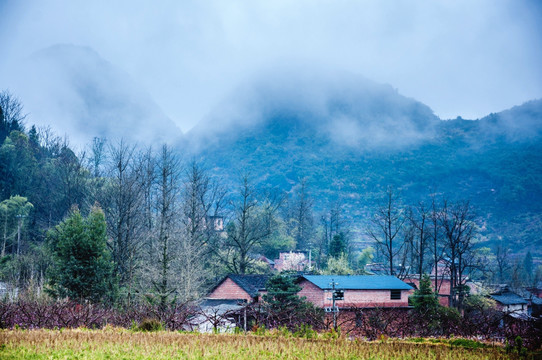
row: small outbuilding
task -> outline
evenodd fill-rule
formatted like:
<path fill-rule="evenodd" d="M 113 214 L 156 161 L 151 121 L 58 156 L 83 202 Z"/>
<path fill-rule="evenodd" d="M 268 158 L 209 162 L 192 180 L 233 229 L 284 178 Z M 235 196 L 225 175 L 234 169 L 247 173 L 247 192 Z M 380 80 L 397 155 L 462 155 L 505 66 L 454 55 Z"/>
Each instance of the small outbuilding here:
<path fill-rule="evenodd" d="M 529 303 L 521 296 L 505 288 L 501 291 L 489 295 L 490 298 L 496 301 L 498 309 L 501 311 L 508 313 L 513 316 L 523 316 L 527 315 L 528 305 Z"/>

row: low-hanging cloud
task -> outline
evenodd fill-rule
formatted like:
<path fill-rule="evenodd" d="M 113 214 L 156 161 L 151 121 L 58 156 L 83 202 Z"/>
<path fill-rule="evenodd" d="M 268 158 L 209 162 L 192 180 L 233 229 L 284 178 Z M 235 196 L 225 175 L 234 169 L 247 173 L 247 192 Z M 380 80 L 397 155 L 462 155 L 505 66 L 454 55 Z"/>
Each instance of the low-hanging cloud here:
<path fill-rule="evenodd" d="M 381 149 L 397 149 L 416 144 L 434 137 L 436 128 L 440 121 L 430 108 L 419 102 L 403 96 L 389 85 L 379 84 L 360 76 L 347 72 L 329 71 L 324 68 L 307 66 L 302 68 L 289 66 L 265 71 L 234 91 L 202 121 L 186 135 L 187 148 L 196 151 L 203 149 L 219 149 L 234 141 L 254 137 L 264 140 L 270 136 L 278 137 L 277 141 L 284 144 L 297 142 L 297 138 L 327 140 L 335 147 L 344 147 L 360 150 Z"/>
<path fill-rule="evenodd" d="M 22 2 L 8 1 L 1 4 L 3 13 L 0 34 L 3 46 L 0 68 L 1 87 L 9 87 L 17 94 L 18 79 L 8 76 L 13 65 L 38 50 L 59 43 L 88 46 L 113 64 L 124 70 L 147 91 L 169 117 L 185 132 L 192 127 L 240 84 L 249 80 L 262 69 L 287 64 L 316 64 L 324 68 L 346 70 L 398 88 L 401 93 L 426 103 L 443 119 L 460 115 L 466 118 L 477 118 L 542 96 L 542 36 L 541 5 L 536 1 L 413 1 L 285 1 L 163 1 L 152 4 L 138 0 L 111 2 L 103 0 L 82 2 L 55 0 L 35 0 Z"/>

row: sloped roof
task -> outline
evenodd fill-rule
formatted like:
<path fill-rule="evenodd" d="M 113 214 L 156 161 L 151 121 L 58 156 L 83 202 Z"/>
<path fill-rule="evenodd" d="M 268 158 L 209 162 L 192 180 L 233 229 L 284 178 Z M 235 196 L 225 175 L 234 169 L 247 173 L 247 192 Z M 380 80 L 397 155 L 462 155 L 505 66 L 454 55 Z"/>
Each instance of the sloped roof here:
<path fill-rule="evenodd" d="M 528 304 L 528 302 L 522 297 L 512 292 L 504 292 L 500 293 L 488 295 L 491 296 L 489 297 L 500 303 L 504 305 L 511 305 Z"/>
<path fill-rule="evenodd" d="M 265 289 L 266 284 L 270 277 L 269 275 L 244 275 L 230 274 L 225 278 L 229 278 L 233 281 L 252 297 L 256 296 L 258 292 Z"/>
<path fill-rule="evenodd" d="M 335 281 L 337 289 L 354 290 L 410 290 L 414 288 L 394 276 L 386 275 L 348 275 L 344 276 L 334 275 L 306 275 L 302 277 L 319 287 L 320 289 L 327 290 L 332 288 L 331 282 Z"/>

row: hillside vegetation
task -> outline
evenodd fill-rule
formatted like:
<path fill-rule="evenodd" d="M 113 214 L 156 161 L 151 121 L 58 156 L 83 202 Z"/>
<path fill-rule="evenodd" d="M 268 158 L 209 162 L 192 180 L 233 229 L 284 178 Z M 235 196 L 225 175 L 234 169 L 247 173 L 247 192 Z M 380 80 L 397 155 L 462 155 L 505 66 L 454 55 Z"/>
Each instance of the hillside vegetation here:
<path fill-rule="evenodd" d="M 185 151 L 201 157 L 214 172 L 228 183 L 234 183 L 242 172 L 247 171 L 263 185 L 276 186 L 289 191 L 304 178 L 308 178 L 308 186 L 317 210 L 322 211 L 339 199 L 346 214 L 361 232 L 387 186 L 398 189 L 405 204 L 415 204 L 422 200 L 429 202 L 429 194 L 436 194 L 458 200 L 469 200 L 476 209 L 482 234 L 490 245 L 501 240 L 538 253 L 542 243 L 539 235 L 542 230 L 542 100 L 538 100 L 477 120 L 439 120 L 426 105 L 402 96 L 389 86 L 375 84 L 365 79 L 338 78 L 316 80 L 302 77 L 286 80 L 290 86 L 265 83 L 240 89 L 230 101 L 187 135 Z"/>

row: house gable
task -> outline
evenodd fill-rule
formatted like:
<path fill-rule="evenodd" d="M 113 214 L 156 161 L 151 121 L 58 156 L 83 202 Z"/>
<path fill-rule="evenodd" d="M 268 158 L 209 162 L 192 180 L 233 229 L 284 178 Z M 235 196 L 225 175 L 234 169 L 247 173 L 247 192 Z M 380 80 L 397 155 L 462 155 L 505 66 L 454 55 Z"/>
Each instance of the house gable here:
<path fill-rule="evenodd" d="M 227 277 L 216 286 L 208 296 L 209 299 L 224 299 L 245 300 L 248 302 L 252 302 L 253 298 L 242 288 L 234 282 L 231 278 Z"/>
<path fill-rule="evenodd" d="M 211 291 L 207 298 L 210 299 L 246 300 L 248 302 L 257 301 L 259 295 L 263 292 L 265 292 L 265 286 L 270 276 L 268 275 L 244 275 L 230 274 L 221 281 Z"/>

